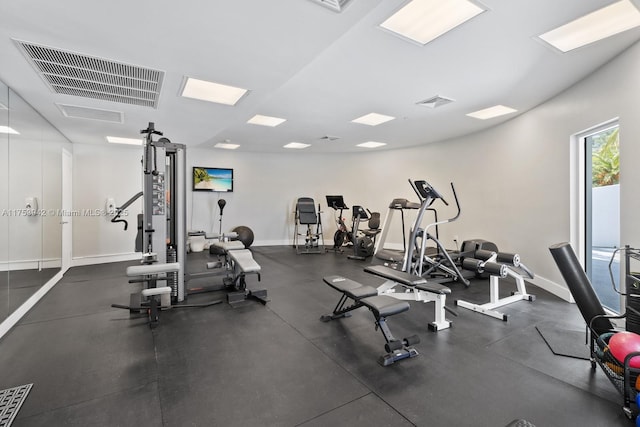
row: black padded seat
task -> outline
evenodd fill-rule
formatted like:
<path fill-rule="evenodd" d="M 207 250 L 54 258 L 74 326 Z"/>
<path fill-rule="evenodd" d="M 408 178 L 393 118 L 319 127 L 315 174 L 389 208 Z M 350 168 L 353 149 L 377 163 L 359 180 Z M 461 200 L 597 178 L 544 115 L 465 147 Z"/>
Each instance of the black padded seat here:
<path fill-rule="evenodd" d="M 401 301 L 389 296 L 380 295 L 364 298 L 359 301 L 364 305 L 373 311 L 377 318 L 382 318 L 400 313 L 406 311 L 410 308 L 410 304 L 406 301 Z"/>
<path fill-rule="evenodd" d="M 359 300 L 363 298 L 375 296 L 378 294 L 377 289 L 373 287 L 361 284 L 350 279 L 335 275 L 333 276 L 328 276 L 323 278 L 323 281 L 335 289 L 345 294 L 349 297 L 355 300 Z"/>

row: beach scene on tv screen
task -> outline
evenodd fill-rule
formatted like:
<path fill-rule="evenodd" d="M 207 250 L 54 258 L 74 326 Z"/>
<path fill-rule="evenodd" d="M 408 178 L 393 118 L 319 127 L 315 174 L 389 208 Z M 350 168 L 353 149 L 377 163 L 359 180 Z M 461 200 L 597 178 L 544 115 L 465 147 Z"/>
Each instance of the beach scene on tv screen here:
<path fill-rule="evenodd" d="M 194 182 L 194 189 L 197 190 L 222 191 L 231 191 L 232 189 L 233 178 L 231 169 L 207 168 L 194 168 L 193 176 Z"/>

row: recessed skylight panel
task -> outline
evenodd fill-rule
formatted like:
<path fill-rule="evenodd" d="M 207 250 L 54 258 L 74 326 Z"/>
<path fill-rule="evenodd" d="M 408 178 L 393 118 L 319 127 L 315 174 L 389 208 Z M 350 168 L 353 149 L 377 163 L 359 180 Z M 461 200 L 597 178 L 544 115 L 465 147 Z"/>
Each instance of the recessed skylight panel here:
<path fill-rule="evenodd" d="M 248 93 L 247 89 L 240 88 L 213 82 L 188 77 L 184 85 L 181 95 L 184 97 L 207 101 L 210 102 L 233 106 L 243 97 Z"/>
<path fill-rule="evenodd" d="M 399 35 L 424 45 L 485 11 L 482 7 L 468 0 L 412 0 L 382 23 L 381 27 Z"/>
<path fill-rule="evenodd" d="M 358 147 L 365 148 L 377 148 L 386 145 L 386 143 L 379 142 L 373 141 L 369 141 L 359 144 L 357 144 Z"/>
<path fill-rule="evenodd" d="M 109 143 L 119 144 L 132 145 L 142 145 L 143 141 L 142 142 L 142 138 L 129 138 L 119 137 L 107 136 L 106 138 Z"/>
<path fill-rule="evenodd" d="M 258 114 L 253 117 L 246 122 L 252 124 L 273 127 L 277 126 L 285 122 L 287 120 L 282 118 L 260 115 Z"/>
<path fill-rule="evenodd" d="M 240 146 L 241 145 L 232 143 L 226 142 L 222 142 L 215 144 L 215 148 L 225 149 L 230 150 L 234 150 L 240 147 Z"/>
<path fill-rule="evenodd" d="M 302 149 L 306 148 L 310 146 L 310 144 L 301 143 L 297 142 L 291 142 L 283 146 L 284 148 L 293 149 Z"/>
<path fill-rule="evenodd" d="M 395 119 L 395 117 L 385 115 L 377 113 L 371 113 L 352 120 L 353 123 L 366 124 L 364 125 L 375 126 Z"/>
<path fill-rule="evenodd" d="M 510 114 L 518 110 L 506 106 L 500 105 L 495 106 L 473 112 L 467 114 L 467 116 L 478 119 L 484 120 L 493 118 L 505 115 Z"/>
<path fill-rule="evenodd" d="M 12 128 L 7 126 L 1 125 L 0 126 L 0 133 L 9 134 L 19 135 L 19 132 Z"/>
<path fill-rule="evenodd" d="M 539 38 L 563 52 L 567 52 L 614 35 L 633 28 L 640 26 L 640 11 L 628 0 L 622 0 L 584 16 L 539 36 Z"/>

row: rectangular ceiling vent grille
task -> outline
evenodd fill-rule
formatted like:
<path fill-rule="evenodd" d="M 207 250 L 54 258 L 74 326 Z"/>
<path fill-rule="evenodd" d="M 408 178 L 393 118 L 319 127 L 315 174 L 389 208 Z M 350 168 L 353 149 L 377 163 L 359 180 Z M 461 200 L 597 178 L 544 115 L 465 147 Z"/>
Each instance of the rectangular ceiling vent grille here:
<path fill-rule="evenodd" d="M 325 135 L 320 138 L 320 140 L 327 141 L 331 142 L 340 139 L 340 137 L 336 136 L 329 135 Z"/>
<path fill-rule="evenodd" d="M 164 75 L 163 71 L 122 63 L 105 59 L 15 40 L 36 70 L 55 93 L 116 102 L 126 104 L 157 108 L 161 88 Z"/>
<path fill-rule="evenodd" d="M 106 110 L 87 107 L 64 104 L 56 104 L 65 117 L 95 120 L 116 123 L 123 123 L 123 113 L 119 111 Z"/>
<path fill-rule="evenodd" d="M 351 0 L 311 0 L 314 2 L 320 4 L 337 12 L 341 12 Z"/>
<path fill-rule="evenodd" d="M 452 99 L 437 95 L 431 98 L 421 101 L 416 104 L 419 105 L 431 108 L 436 108 L 455 101 Z"/>

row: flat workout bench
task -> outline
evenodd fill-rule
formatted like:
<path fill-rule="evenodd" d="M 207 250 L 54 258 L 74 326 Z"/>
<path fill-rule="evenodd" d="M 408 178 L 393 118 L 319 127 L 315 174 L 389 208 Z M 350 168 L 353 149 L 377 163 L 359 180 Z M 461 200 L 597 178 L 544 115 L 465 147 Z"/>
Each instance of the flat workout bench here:
<path fill-rule="evenodd" d="M 446 305 L 446 295 L 451 293 L 451 289 L 439 283 L 431 283 L 422 277 L 381 265 L 364 267 L 364 271 L 387 280 L 377 288 L 378 294 L 390 296 L 397 299 L 414 301 L 431 302 L 435 302 L 435 320 L 427 326 L 432 332 L 451 327 L 451 322 L 445 318 L 445 310 L 450 310 Z M 395 287 L 399 285 L 404 287 L 404 292 L 395 292 Z"/>
<path fill-rule="evenodd" d="M 323 277 L 324 282 L 342 294 L 338 303 L 331 314 L 322 316 L 321 320 L 325 322 L 343 317 L 350 317 L 351 311 L 361 307 L 366 307 L 374 314 L 376 329 L 380 328 L 386 342 L 385 347 L 386 353 L 379 358 L 379 363 L 383 366 L 391 365 L 396 361 L 417 356 L 418 352 L 411 346 L 419 342 L 419 337 L 414 336 L 398 340 L 394 338 L 386 322 L 387 317 L 407 311 L 410 307 L 408 302 L 400 301 L 390 297 L 378 294 L 377 289 L 337 275 Z M 352 301 L 351 305 L 346 305 L 350 299 Z"/>

